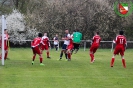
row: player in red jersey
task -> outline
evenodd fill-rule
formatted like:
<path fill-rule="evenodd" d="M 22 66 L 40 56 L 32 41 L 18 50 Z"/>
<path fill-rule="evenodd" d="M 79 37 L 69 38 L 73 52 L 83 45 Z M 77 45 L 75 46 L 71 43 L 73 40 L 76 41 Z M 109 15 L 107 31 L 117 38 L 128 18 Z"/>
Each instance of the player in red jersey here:
<path fill-rule="evenodd" d="M 43 61 L 42 54 L 40 47 L 41 42 L 42 38 L 41 40 L 42 34 L 40 33 L 38 33 L 38 37 L 34 38 L 34 39 L 31 43 L 32 50 L 33 52 L 32 65 L 34 64 L 34 59 L 35 61 L 36 54 L 38 54 L 40 58 L 40 65 L 45 65 L 41 62 Z"/>
<path fill-rule="evenodd" d="M 95 61 L 94 56 L 95 51 L 96 52 L 99 47 L 101 39 L 100 35 L 99 37 L 99 32 L 96 32 L 95 35 L 94 37 L 93 35 L 92 44 L 90 48 L 90 52 L 91 62 L 92 63 Z"/>
<path fill-rule="evenodd" d="M 8 55 L 8 51 L 9 45 L 8 47 L 9 43 L 9 36 L 7 30 L 8 29 L 4 29 L 4 53 L 5 51 L 4 59 L 6 60 Z M 0 40 L 0 48 L 2 45 L 2 37 Z M 0 57 L 1 59 L 1 54 Z"/>
<path fill-rule="evenodd" d="M 41 50 L 43 51 L 45 49 L 47 54 L 47 58 L 50 58 L 49 54 L 49 50 L 50 44 L 48 36 L 47 38 L 47 33 L 44 33 L 44 36 L 42 37 Z"/>
<path fill-rule="evenodd" d="M 73 45 L 73 41 L 71 37 L 67 40 L 69 40 L 69 45 L 67 47 L 67 51 L 66 52 L 68 56 L 68 61 L 72 60 L 71 59 L 71 52 L 74 46 Z"/>
<path fill-rule="evenodd" d="M 114 55 L 112 56 L 111 65 L 110 63 L 111 67 L 113 67 L 115 59 L 115 55 L 120 53 L 122 59 L 123 67 L 126 68 L 126 63 L 125 62 L 124 55 L 125 49 L 127 45 L 126 38 L 127 37 L 123 36 L 124 32 L 123 31 L 119 31 L 119 35 L 117 36 L 115 41 L 116 45 L 114 52 Z"/>

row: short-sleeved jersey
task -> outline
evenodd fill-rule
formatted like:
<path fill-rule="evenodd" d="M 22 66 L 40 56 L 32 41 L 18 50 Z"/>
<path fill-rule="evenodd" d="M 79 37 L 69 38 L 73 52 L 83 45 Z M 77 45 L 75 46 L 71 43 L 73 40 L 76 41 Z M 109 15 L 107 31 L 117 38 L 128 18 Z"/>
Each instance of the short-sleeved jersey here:
<path fill-rule="evenodd" d="M 70 36 L 72 39 L 73 41 L 73 34 L 70 35 Z"/>
<path fill-rule="evenodd" d="M 64 44 L 69 45 L 69 40 L 64 40 Z M 70 38 L 72 36 L 70 34 L 66 34 L 65 36 L 66 38 Z"/>
<path fill-rule="evenodd" d="M 47 36 L 43 36 L 42 39 L 42 44 L 45 45 L 49 46 L 50 45 L 49 42 L 49 38 Z"/>
<path fill-rule="evenodd" d="M 41 42 L 41 38 L 39 37 L 38 37 L 34 38 L 34 39 L 31 43 L 31 47 L 34 47 L 32 48 L 39 46 Z"/>
<path fill-rule="evenodd" d="M 121 35 L 119 35 L 117 36 L 115 41 L 117 46 L 121 46 L 125 47 L 125 44 L 127 44 L 125 36 Z"/>
<path fill-rule="evenodd" d="M 54 37 L 54 43 L 55 45 L 59 43 L 58 38 L 59 37 Z"/>
<path fill-rule="evenodd" d="M 76 43 L 80 43 L 82 38 L 82 34 L 79 32 L 74 32 L 73 37 L 73 42 Z"/>
<path fill-rule="evenodd" d="M 92 45 L 100 45 L 101 37 L 99 35 L 95 35 L 93 38 L 93 42 Z"/>

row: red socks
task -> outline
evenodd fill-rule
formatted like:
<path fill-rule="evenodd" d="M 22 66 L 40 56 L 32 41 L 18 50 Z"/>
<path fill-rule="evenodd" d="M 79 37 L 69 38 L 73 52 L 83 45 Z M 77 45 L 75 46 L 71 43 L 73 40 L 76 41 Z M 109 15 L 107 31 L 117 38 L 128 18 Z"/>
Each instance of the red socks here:
<path fill-rule="evenodd" d="M 42 63 L 43 58 L 40 57 L 40 63 Z"/>
<path fill-rule="evenodd" d="M 8 52 L 6 52 L 4 57 L 5 61 L 7 58 Z"/>
<path fill-rule="evenodd" d="M 112 58 L 111 62 L 110 66 L 111 64 L 111 67 L 113 67 L 115 59 L 116 58 Z M 122 59 L 122 63 L 124 68 L 126 68 L 126 66 L 125 59 Z"/>
<path fill-rule="evenodd" d="M 34 55 L 32 60 L 34 61 L 36 56 L 37 55 Z"/>
<path fill-rule="evenodd" d="M 68 53 L 68 59 L 71 59 L 71 53 Z"/>
<path fill-rule="evenodd" d="M 47 57 L 49 57 L 49 52 L 47 52 Z"/>
<path fill-rule="evenodd" d="M 115 59 L 116 58 L 112 58 L 110 66 L 113 67 Z"/>
<path fill-rule="evenodd" d="M 94 55 L 92 54 L 90 54 L 91 60 L 92 63 L 94 59 Z"/>
<path fill-rule="evenodd" d="M 122 59 L 122 63 L 124 68 L 126 68 L 126 66 L 125 59 Z"/>

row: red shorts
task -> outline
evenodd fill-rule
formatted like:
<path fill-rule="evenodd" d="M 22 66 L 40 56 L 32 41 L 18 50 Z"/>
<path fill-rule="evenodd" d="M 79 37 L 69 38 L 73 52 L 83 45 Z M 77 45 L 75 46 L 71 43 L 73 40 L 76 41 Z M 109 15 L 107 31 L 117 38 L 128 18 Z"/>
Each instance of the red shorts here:
<path fill-rule="evenodd" d="M 8 50 L 8 46 L 4 46 L 4 50 Z"/>
<path fill-rule="evenodd" d="M 43 49 L 48 50 L 49 48 L 49 46 L 47 45 L 41 45 L 41 50 L 45 50 Z"/>
<path fill-rule="evenodd" d="M 73 45 L 69 45 L 68 44 L 67 49 L 71 50 L 75 47 Z"/>
<path fill-rule="evenodd" d="M 120 53 L 121 56 L 125 55 L 124 54 L 125 48 L 122 46 L 116 46 L 114 52 L 115 55 Z"/>
<path fill-rule="evenodd" d="M 95 53 L 99 47 L 99 45 L 92 45 L 90 48 L 90 52 L 91 52 Z"/>
<path fill-rule="evenodd" d="M 41 51 L 39 47 L 34 47 L 33 49 L 32 47 L 33 54 L 41 54 Z"/>

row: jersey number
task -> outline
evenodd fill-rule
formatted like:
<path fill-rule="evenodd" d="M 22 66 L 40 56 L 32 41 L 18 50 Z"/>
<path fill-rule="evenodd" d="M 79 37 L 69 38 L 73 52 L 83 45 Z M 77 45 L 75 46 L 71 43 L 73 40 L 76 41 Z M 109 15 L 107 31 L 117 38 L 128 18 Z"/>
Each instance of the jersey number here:
<path fill-rule="evenodd" d="M 123 39 L 120 39 L 120 44 L 123 44 Z"/>
<path fill-rule="evenodd" d="M 96 39 L 96 43 L 99 43 L 99 39 Z"/>

